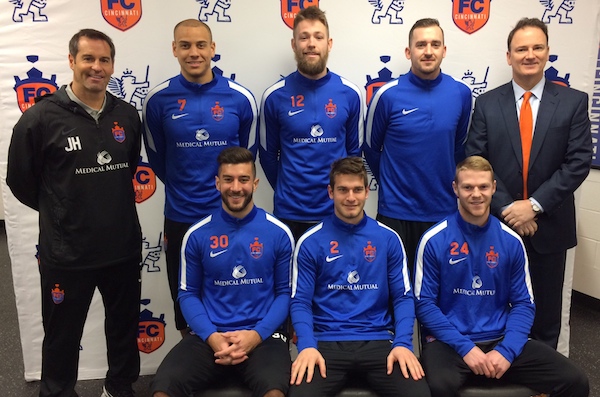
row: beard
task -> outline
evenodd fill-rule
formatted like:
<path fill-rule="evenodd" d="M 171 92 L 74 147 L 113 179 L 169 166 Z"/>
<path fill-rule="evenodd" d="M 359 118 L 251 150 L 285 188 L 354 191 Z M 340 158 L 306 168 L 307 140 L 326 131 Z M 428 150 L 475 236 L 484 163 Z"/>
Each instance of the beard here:
<path fill-rule="evenodd" d="M 328 57 L 328 53 L 322 54 L 317 61 L 311 62 L 303 56 L 302 52 L 295 52 L 295 59 L 297 63 L 297 67 L 300 72 L 306 75 L 310 76 L 314 76 L 319 74 L 323 72 L 326 68 Z"/>
<path fill-rule="evenodd" d="M 244 200 L 241 205 L 234 206 L 229 202 L 229 198 L 226 194 L 222 193 L 221 195 L 222 201 L 228 210 L 233 213 L 242 212 L 249 206 L 252 201 L 253 197 L 253 193 L 251 193 L 245 196 Z"/>

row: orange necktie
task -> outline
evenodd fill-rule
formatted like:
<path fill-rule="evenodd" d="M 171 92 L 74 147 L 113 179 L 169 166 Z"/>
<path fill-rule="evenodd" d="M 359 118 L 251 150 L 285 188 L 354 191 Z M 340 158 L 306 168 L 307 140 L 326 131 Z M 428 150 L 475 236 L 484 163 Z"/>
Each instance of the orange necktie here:
<path fill-rule="evenodd" d="M 523 197 L 524 199 L 528 198 L 527 182 L 530 154 L 532 142 L 533 128 L 533 119 L 531 106 L 529 100 L 532 94 L 531 92 L 525 92 L 523 96 L 523 100 L 520 111 L 520 118 L 519 122 L 520 126 L 520 133 L 522 146 L 523 180 Z"/>

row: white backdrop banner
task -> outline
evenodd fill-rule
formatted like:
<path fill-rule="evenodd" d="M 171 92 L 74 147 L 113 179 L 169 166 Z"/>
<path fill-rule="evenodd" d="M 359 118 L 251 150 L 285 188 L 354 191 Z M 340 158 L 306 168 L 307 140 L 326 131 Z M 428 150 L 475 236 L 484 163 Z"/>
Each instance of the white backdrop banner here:
<path fill-rule="evenodd" d="M 290 43 L 292 19 L 301 8 L 316 4 L 327 12 L 333 45 L 328 68 L 362 87 L 366 104 L 377 89 L 387 81 L 407 72 L 410 64 L 404 54 L 410 28 L 416 20 L 425 17 L 438 18 L 445 33 L 447 55 L 442 70 L 470 86 L 474 97 L 509 80 L 512 72 L 506 61 L 506 36 L 521 16 L 538 17 L 549 25 L 551 57 L 547 65 L 546 78 L 588 92 L 598 108 L 598 91 L 593 98 L 599 43 L 600 2 L 593 0 L 209 0 L 0 0 L 0 169 L 6 225 L 25 366 L 25 380 L 40 378 L 42 332 L 37 246 L 37 213 L 20 204 L 5 185 L 7 151 L 13 127 L 24 110 L 33 105 L 33 97 L 50 92 L 71 81 L 72 73 L 68 66 L 68 41 L 80 28 L 95 28 L 110 35 L 116 46 L 115 71 L 108 89 L 140 110 L 149 89 L 179 72 L 179 66 L 171 51 L 174 24 L 184 19 L 197 18 L 208 23 L 212 30 L 217 54 L 213 60 L 214 71 L 233 79 L 251 90 L 259 103 L 264 89 L 296 69 Z M 139 348 L 142 359 L 142 374 L 153 374 L 170 348 L 181 338 L 173 323 L 172 304 L 168 290 L 162 235 L 164 188 L 147 163 L 147 156 L 143 154 L 134 182 L 144 238 L 142 297 L 140 304 Z M 95 296 L 81 342 L 80 379 L 102 378 L 107 370 L 103 325 L 103 309 L 99 296 Z M 272 211 L 272 192 L 260 169 L 261 183 L 256 197 L 257 205 Z M 374 217 L 376 211 L 376 184 L 372 179 L 370 187 L 373 191 L 366 210 Z M 597 145 L 597 127 L 594 131 L 594 144 Z"/>

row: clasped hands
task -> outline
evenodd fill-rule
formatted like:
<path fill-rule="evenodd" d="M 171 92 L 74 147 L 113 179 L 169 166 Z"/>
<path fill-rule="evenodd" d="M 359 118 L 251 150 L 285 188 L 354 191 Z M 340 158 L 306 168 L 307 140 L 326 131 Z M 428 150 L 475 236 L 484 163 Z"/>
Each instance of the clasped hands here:
<path fill-rule="evenodd" d="M 222 365 L 236 365 L 248 359 L 248 355 L 262 340 L 259 334 L 253 330 L 237 330 L 239 331 L 220 332 L 216 332 L 210 335 L 207 342 L 214 352 L 215 363 Z"/>
<path fill-rule="evenodd" d="M 510 226 L 521 236 L 533 236 L 538 229 L 536 214 L 533 210 L 532 205 L 530 200 L 527 199 L 523 200 L 519 200 L 515 201 L 501 213 L 501 215 L 505 222 Z"/>

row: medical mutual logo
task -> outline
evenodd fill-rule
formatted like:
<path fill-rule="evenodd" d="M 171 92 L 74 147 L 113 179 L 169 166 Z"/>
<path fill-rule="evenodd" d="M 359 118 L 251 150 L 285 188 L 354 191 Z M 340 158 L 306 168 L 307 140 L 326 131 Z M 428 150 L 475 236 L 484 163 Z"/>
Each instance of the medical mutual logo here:
<path fill-rule="evenodd" d="M 319 0 L 281 0 L 281 16 L 284 23 L 291 29 L 293 29 L 294 18 L 298 12 L 307 7 L 312 6 L 319 6 Z"/>
<path fill-rule="evenodd" d="M 491 0 L 452 0 L 453 5 L 452 16 L 454 22 L 457 27 L 466 33 L 471 34 L 479 30 L 486 24 L 489 19 L 490 13 L 490 4 Z"/>
<path fill-rule="evenodd" d="M 114 27 L 122 31 L 125 31 L 131 28 L 140 21 L 142 14 L 142 9 L 141 0 L 100 0 L 102 15 L 107 22 Z"/>
<path fill-rule="evenodd" d="M 17 96 L 17 100 L 20 110 L 23 112 L 34 105 L 36 96 L 37 97 L 58 91 L 58 86 L 56 83 L 56 76 L 54 73 L 50 79 L 44 78 L 42 72 L 33 66 L 27 73 L 27 79 L 21 79 L 17 76 L 14 76 L 15 80 L 15 84 L 14 89 Z M 32 63 L 37 62 L 39 58 L 35 55 L 27 56 L 27 60 Z"/>

